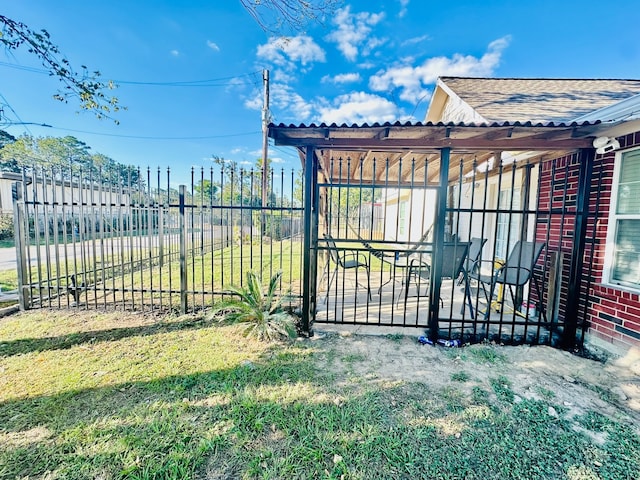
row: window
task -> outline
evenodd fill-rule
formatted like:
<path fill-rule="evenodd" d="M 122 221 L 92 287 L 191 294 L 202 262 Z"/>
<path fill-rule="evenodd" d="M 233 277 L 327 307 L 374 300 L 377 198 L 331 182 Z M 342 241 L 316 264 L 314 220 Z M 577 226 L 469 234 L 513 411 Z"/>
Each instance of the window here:
<path fill-rule="evenodd" d="M 520 238 L 521 216 L 518 212 L 521 208 L 520 203 L 520 188 L 516 186 L 513 190 L 509 187 L 503 187 L 500 193 L 498 209 L 503 210 L 512 210 L 508 213 L 499 213 L 497 217 L 496 256 L 501 259 L 506 259 L 511 249 Z"/>
<path fill-rule="evenodd" d="M 613 284 L 635 288 L 640 288 L 640 150 L 621 153 L 615 174 L 613 196 L 615 205 L 612 205 L 608 236 L 608 244 L 611 251 L 609 257 L 609 281 Z"/>
<path fill-rule="evenodd" d="M 406 213 L 407 201 L 401 201 L 399 205 L 399 232 L 398 232 L 400 236 L 404 237 L 404 236 L 406 232 L 406 222 L 407 224 Z"/>

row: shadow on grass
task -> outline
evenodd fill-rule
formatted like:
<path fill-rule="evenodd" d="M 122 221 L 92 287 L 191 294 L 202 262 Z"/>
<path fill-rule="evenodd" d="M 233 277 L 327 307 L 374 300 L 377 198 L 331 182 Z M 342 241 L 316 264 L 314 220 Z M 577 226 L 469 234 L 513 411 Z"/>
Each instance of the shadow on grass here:
<path fill-rule="evenodd" d="M 318 375 L 305 348 L 279 351 L 273 348 L 252 363 L 247 362 L 231 368 L 170 377 L 0 403 L 0 432 L 12 440 L 0 446 L 0 478 L 19 478 L 45 475 L 49 471 L 61 478 L 315 478 L 526 478 L 530 479 L 563 478 L 570 467 L 585 474 L 596 473 L 593 466 L 594 451 L 587 438 L 576 432 L 568 420 L 549 413 L 549 402 L 524 399 L 517 403 L 507 394 L 490 401 L 489 394 L 470 399 L 453 390 L 434 391 L 420 384 L 343 388 Z M 640 455 L 640 438 L 610 421 L 595 418 L 585 425 L 595 430 L 609 429 L 612 441 L 599 446 L 597 452 L 602 478 L 634 478 L 639 471 L 633 460 Z M 626 438 L 624 450 L 616 450 L 621 438 Z M 22 442 L 28 433 L 36 437 Z M 501 391 L 510 387 L 501 383 Z"/>
<path fill-rule="evenodd" d="M 154 335 L 159 333 L 204 328 L 218 323 L 213 321 L 208 321 L 203 318 L 190 318 L 185 320 L 173 322 L 160 322 L 148 325 L 82 332 L 50 337 L 26 338 L 0 342 L 0 358 L 29 353 L 53 350 L 61 350 L 68 349 L 81 344 L 116 341 L 129 337 Z"/>
<path fill-rule="evenodd" d="M 230 434 L 224 426 L 227 422 L 242 424 L 242 430 L 254 431 L 267 420 L 257 418 L 267 404 L 270 411 L 283 406 L 276 401 L 259 402 L 244 392 L 248 390 L 254 392 L 260 388 L 285 386 L 312 378 L 311 364 L 296 352 L 279 352 L 273 348 L 253 362 L 246 362 L 231 368 L 79 390 L 57 394 L 0 402 L 0 436 L 9 441 L 0 442 L 0 478 L 19 478 L 45 475 L 53 471 L 63 479 L 94 478 L 104 475 L 108 478 L 191 478 L 213 451 L 229 449 Z M 259 412 L 253 411 L 260 404 Z"/>

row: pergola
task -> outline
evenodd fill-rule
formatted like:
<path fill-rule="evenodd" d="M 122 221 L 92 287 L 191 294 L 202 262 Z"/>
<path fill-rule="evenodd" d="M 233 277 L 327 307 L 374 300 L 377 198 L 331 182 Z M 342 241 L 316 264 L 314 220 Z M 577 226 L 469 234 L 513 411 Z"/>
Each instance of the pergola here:
<path fill-rule="evenodd" d="M 520 123 L 484 124 L 402 123 L 366 125 L 298 125 L 270 124 L 269 135 L 277 146 L 291 146 L 297 149 L 304 167 L 304 186 L 305 192 L 304 215 L 303 325 L 309 330 L 316 302 L 316 257 L 313 253 L 318 237 L 319 185 L 337 185 L 368 186 L 384 188 L 391 184 L 399 186 L 411 182 L 420 182 L 437 190 L 436 218 L 441 219 L 445 216 L 447 186 L 491 159 L 509 159 L 513 163 L 525 158 L 530 165 L 578 151 L 580 164 L 581 188 L 578 196 L 579 210 L 588 202 L 587 187 L 595 153 L 592 142 L 604 125 L 599 122 L 544 124 Z M 435 221 L 433 241 L 436 252 L 444 241 L 443 221 Z M 438 302 L 430 301 L 429 327 L 438 327 Z M 580 249 L 576 249 L 572 284 L 576 284 L 581 268 Z M 574 241 L 576 247 L 584 244 L 585 231 L 577 222 Z M 441 267 L 436 255 L 432 265 L 436 276 Z M 439 284 L 435 281 L 432 296 L 439 297 Z M 348 159 L 347 169 L 341 161 L 338 169 L 337 159 Z"/>

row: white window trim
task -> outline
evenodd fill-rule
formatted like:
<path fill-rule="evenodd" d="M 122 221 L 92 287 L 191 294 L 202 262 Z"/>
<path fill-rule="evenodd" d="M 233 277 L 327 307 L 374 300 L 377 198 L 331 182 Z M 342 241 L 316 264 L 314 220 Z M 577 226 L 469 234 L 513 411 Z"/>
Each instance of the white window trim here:
<path fill-rule="evenodd" d="M 640 287 L 636 287 L 611 281 L 612 272 L 613 258 L 615 248 L 616 220 L 618 216 L 616 213 L 617 209 L 619 181 L 619 177 L 622 166 L 622 155 L 635 151 L 640 150 L 640 147 L 615 152 L 613 176 L 608 218 L 607 219 L 607 231 L 603 271 L 602 278 L 602 284 L 619 290 L 629 291 L 635 293 L 640 292 Z"/>

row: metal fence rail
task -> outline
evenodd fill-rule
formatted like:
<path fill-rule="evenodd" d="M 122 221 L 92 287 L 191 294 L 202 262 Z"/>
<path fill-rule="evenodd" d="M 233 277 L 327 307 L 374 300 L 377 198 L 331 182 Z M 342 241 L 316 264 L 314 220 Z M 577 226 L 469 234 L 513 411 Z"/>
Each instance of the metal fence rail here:
<path fill-rule="evenodd" d="M 202 309 L 224 294 L 229 285 L 244 285 L 247 270 L 257 271 L 265 282 L 278 271 L 283 271 L 279 293 L 300 294 L 302 208 L 296 187 L 296 172 L 268 172 L 268 204 L 262 205 L 261 170 L 239 170 L 232 165 L 219 170 L 191 169 L 189 185 L 176 185 L 170 171 L 132 170 L 124 172 L 117 178 L 111 178 L 98 169 L 87 171 L 72 167 L 24 168 L 21 181 L 14 184 L 14 217 L 20 301 L 23 308 L 52 307 L 115 308 L 130 310 L 175 310 L 183 312 Z"/>
<path fill-rule="evenodd" d="M 580 179 L 588 175 L 581 170 L 590 160 L 579 153 L 568 157 L 543 162 L 537 161 L 472 161 L 470 169 L 461 159 L 454 179 L 438 178 L 437 172 L 449 171 L 444 157 L 420 161 L 382 157 L 371 162 L 373 172 L 365 172 L 364 161 L 345 158 L 331 159 L 329 169 L 333 176 L 318 183 L 320 219 L 320 230 L 313 249 L 317 259 L 319 281 L 315 322 L 326 323 L 432 328 L 437 325 L 439 337 L 469 341 L 488 339 L 506 343 L 581 344 L 588 326 L 585 309 L 591 278 L 582 271 L 583 251 L 593 251 L 594 224 L 599 214 L 599 203 L 589 201 L 589 191 L 579 191 Z M 494 284 L 493 296 L 488 300 L 483 290 L 492 286 L 485 282 L 524 244 L 533 251 L 541 244 L 539 257 L 531 253 L 509 269 L 527 280 L 513 279 L 511 284 Z M 465 265 L 465 272 L 448 273 L 446 253 L 470 247 L 472 243 L 483 245 Z M 585 303 L 571 305 L 578 298 L 585 299 Z M 593 181 L 603 181 L 600 170 Z M 391 170 L 397 180 L 389 180 Z"/>

